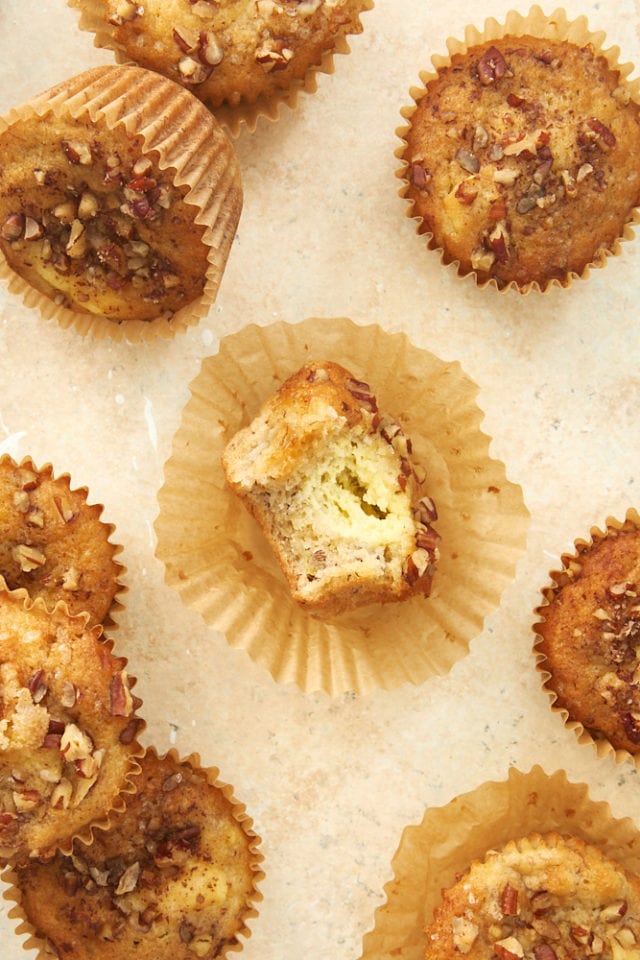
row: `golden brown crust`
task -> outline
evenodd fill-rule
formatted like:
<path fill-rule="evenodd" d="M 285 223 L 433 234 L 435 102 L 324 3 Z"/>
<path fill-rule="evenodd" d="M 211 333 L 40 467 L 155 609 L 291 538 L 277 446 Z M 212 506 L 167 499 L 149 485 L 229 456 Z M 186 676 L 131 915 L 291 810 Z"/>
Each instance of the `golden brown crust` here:
<path fill-rule="evenodd" d="M 433 920 L 426 929 L 425 957 L 429 960 L 451 960 L 465 955 L 471 960 L 571 960 L 578 956 L 597 956 L 604 960 L 634 960 L 640 943 L 640 879 L 627 873 L 620 864 L 609 858 L 598 848 L 575 837 L 551 833 L 543 835 L 536 834 L 510 841 L 501 850 L 489 852 L 483 860 L 475 860 L 455 885 L 444 891 L 441 903 L 435 908 Z"/>
<path fill-rule="evenodd" d="M 407 164 L 407 197 L 412 201 L 411 213 L 421 219 L 420 232 L 433 234 L 430 246 L 443 250 L 445 262 L 458 262 L 460 273 L 475 272 L 479 281 L 494 280 L 500 288 L 514 282 L 520 289 L 536 282 L 543 290 L 553 279 L 563 283 L 611 250 L 640 201 L 640 176 L 635 158 L 640 150 L 640 109 L 603 55 L 595 56 L 591 45 L 580 47 L 564 40 L 509 36 L 486 42 L 454 55 L 450 66 L 442 67 L 428 85 L 410 118 L 403 158 Z"/>
<path fill-rule="evenodd" d="M 233 147 L 210 111 L 186 91 L 166 78 L 131 65 L 92 68 L 49 89 L 0 120 L 0 146 L 4 160 L 0 178 L 0 262 L 12 288 L 33 300 L 34 289 L 43 295 L 34 300 L 44 314 L 73 320 L 81 329 L 100 321 L 130 321 L 138 334 L 148 321 L 157 320 L 156 329 L 195 321 L 215 299 L 242 207 L 242 180 Z"/>
<path fill-rule="evenodd" d="M 128 59 L 184 85 L 210 107 L 215 108 L 224 103 L 233 107 L 242 102 L 253 103 L 260 98 L 270 99 L 305 77 L 309 70 L 320 65 L 324 56 L 334 51 L 343 37 L 361 32 L 359 14 L 371 6 L 370 0 L 228 0 L 188 2 L 184 0 L 152 0 L 143 4 L 128 0 L 71 0 L 71 5 L 92 16 L 101 32 L 99 39 L 120 52 Z"/>
<path fill-rule="evenodd" d="M 546 603 L 537 610 L 543 619 L 533 627 L 537 635 L 536 649 L 544 658 L 539 665 L 551 675 L 546 685 L 557 697 L 556 706 L 567 711 L 570 718 L 579 722 L 596 737 L 604 737 L 617 749 L 624 749 L 636 755 L 640 749 L 640 529 L 629 519 L 621 527 L 609 526 L 604 536 L 596 535 L 590 543 L 579 546 L 576 554 L 563 556 L 563 571 L 555 575 L 556 585 L 543 591 Z"/>
<path fill-rule="evenodd" d="M 257 878 L 256 839 L 225 790 L 215 785 L 196 762 L 179 761 L 171 755 L 161 758 L 149 751 L 141 762 L 142 772 L 136 779 L 136 793 L 128 796 L 126 809 L 115 817 L 108 830 L 97 832 L 90 847 L 76 844 L 71 856 L 58 855 L 47 863 L 33 861 L 17 870 L 15 877 L 26 918 L 61 956 L 73 960 L 117 960 L 134 956 L 142 960 L 211 960 L 236 943 L 250 913 Z"/>
<path fill-rule="evenodd" d="M 71 489 L 68 474 L 55 478 L 51 464 L 38 469 L 30 458 L 23 459 L 19 464 L 6 454 L 0 460 L 0 575 L 10 589 L 25 588 L 32 599 L 41 597 L 50 609 L 63 600 L 71 614 L 89 613 L 89 625 L 102 623 L 110 612 L 119 588 L 118 577 L 123 568 L 114 558 L 118 548 L 108 540 L 114 528 L 101 521 L 102 506 L 87 503 L 87 489 Z"/>
<path fill-rule="evenodd" d="M 310 362 L 293 374 L 263 405 L 255 419 L 229 441 L 222 457 L 227 481 L 259 523 L 282 568 L 296 603 L 323 617 L 366 604 L 404 600 L 417 594 L 428 595 L 437 562 L 439 537 L 432 525 L 437 518 L 436 506 L 423 490 L 424 472 L 411 458 L 411 444 L 398 422 L 383 414 L 369 385 L 335 362 Z"/>
<path fill-rule="evenodd" d="M 71 618 L 61 606 L 50 613 L 38 602 L 28 608 L 20 594 L 0 593 L 0 858 L 17 862 L 32 856 L 48 856 L 77 835 L 85 836 L 95 822 L 104 823 L 137 766 L 134 759 L 140 751 L 135 739 L 141 724 L 134 713 L 141 702 L 130 693 L 134 682 L 126 675 L 126 660 L 112 656 L 110 643 L 99 641 L 100 627 L 86 629 L 84 617 Z"/>
<path fill-rule="evenodd" d="M 13 270 L 55 302 L 80 312 L 102 315 L 114 320 L 149 320 L 161 314 L 170 315 L 201 295 L 204 286 L 208 249 L 202 238 L 203 228 L 194 225 L 195 208 L 189 206 L 167 172 L 158 170 L 156 160 L 145 153 L 141 138 L 127 134 L 123 126 L 108 130 L 104 122 L 49 114 L 45 126 L 39 116 L 17 122 L 0 135 L 3 163 L 0 169 L 0 247 Z"/>

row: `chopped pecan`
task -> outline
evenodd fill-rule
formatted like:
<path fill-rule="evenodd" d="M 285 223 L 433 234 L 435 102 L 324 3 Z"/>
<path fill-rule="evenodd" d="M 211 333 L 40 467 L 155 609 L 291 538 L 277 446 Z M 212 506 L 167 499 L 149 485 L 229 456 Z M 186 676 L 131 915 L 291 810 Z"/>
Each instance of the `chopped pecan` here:
<path fill-rule="evenodd" d="M 477 74 L 480 81 L 483 85 L 487 85 L 495 83 L 505 75 L 507 66 L 502 53 L 493 45 L 488 48 L 480 59 L 477 66 Z"/>

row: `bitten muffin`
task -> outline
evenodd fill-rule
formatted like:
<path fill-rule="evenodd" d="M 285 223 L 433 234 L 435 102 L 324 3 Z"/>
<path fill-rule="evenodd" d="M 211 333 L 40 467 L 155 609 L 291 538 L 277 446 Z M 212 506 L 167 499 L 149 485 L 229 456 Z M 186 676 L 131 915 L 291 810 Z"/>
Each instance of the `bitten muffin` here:
<path fill-rule="evenodd" d="M 210 112 L 174 83 L 132 66 L 95 68 L 56 86 L 0 121 L 0 252 L 13 272 L 59 307 L 116 321 L 149 321 L 161 317 L 167 319 L 197 303 L 217 286 L 240 213 L 242 195 L 239 171 L 231 145 Z"/>
<path fill-rule="evenodd" d="M 591 44 L 580 46 L 565 40 L 528 36 L 504 36 L 454 54 L 417 95 L 415 111 L 406 111 L 410 127 L 403 133 L 404 195 L 411 201 L 410 214 L 419 220 L 419 232 L 430 234 L 429 247 L 441 250 L 444 263 L 457 262 L 459 274 L 475 273 L 479 283 L 492 281 L 500 288 L 530 289 L 534 284 L 544 291 L 555 280 L 565 287 L 590 265 L 601 265 L 629 223 L 640 201 L 640 170 L 636 162 L 640 149 L 640 109 L 620 75 Z"/>
<path fill-rule="evenodd" d="M 40 937 L 44 937 L 57 956 L 69 960 L 118 960 L 134 956 L 143 960 L 189 960 L 218 957 L 237 942 L 252 911 L 259 856 L 253 848 L 257 840 L 224 790 L 211 782 L 206 772 L 193 762 L 180 762 L 172 755 L 162 758 L 149 751 L 141 762 L 142 772 L 136 780 L 136 793 L 127 796 L 126 809 L 115 817 L 107 831 L 96 832 L 92 845 L 75 844 L 70 856 L 58 854 L 48 862 L 32 860 L 14 873 L 22 910 Z"/>
<path fill-rule="evenodd" d="M 135 740 L 141 722 L 134 716 L 140 701 L 133 696 L 125 660 L 112 655 L 110 643 L 98 641 L 100 627 L 85 629 L 85 617 L 70 618 L 61 606 L 50 614 L 38 600 L 28 609 L 18 594 L 0 593 L 0 860 L 18 862 L 32 856 L 48 856 L 79 834 L 84 837 L 95 822 L 104 822 L 138 768 L 134 757 L 141 752 Z"/>
<path fill-rule="evenodd" d="M 111 610 L 119 588 L 118 577 L 123 568 L 114 558 L 118 548 L 109 541 L 114 527 L 101 521 L 102 506 L 88 504 L 86 488 L 71 490 L 68 474 L 55 478 L 51 464 L 39 469 L 29 457 L 17 463 L 6 454 L 0 460 L 0 575 L 10 589 L 25 588 L 32 599 L 39 597 L 52 609 L 58 601 L 64 601 L 71 614 L 88 613 L 90 625 L 103 622 Z"/>
<path fill-rule="evenodd" d="M 432 524 L 438 517 L 434 502 L 423 492 L 424 471 L 411 460 L 412 448 L 399 423 L 380 411 L 370 387 L 339 364 L 326 361 L 308 363 L 289 378 L 265 403 L 255 419 L 231 439 L 223 452 L 223 465 L 228 483 L 258 521 L 282 566 L 295 601 L 317 614 L 332 614 L 367 603 L 405 600 L 415 594 L 429 595 L 438 557 L 438 535 Z"/>
<path fill-rule="evenodd" d="M 630 516 L 622 525 L 609 524 L 604 535 L 596 532 L 589 543 L 577 541 L 575 554 L 562 556 L 563 570 L 552 574 L 555 584 L 542 590 L 546 602 L 535 611 L 543 618 L 533 626 L 536 633 L 536 652 L 541 655 L 540 668 L 550 675 L 545 686 L 555 697 L 555 707 L 566 710 L 570 719 L 579 722 L 597 739 L 606 738 L 615 749 L 624 749 L 633 754 L 640 752 L 640 527 Z"/>
<path fill-rule="evenodd" d="M 433 920 L 427 927 L 425 957 L 429 960 L 451 960 L 462 955 L 475 960 L 572 960 L 576 957 L 598 956 L 604 960 L 631 960 L 638 955 L 640 940 L 640 880 L 595 847 L 576 837 L 550 833 L 535 834 L 508 842 L 502 849 L 489 851 L 484 859 L 475 861 L 453 886 L 443 892 L 442 901 L 435 909 Z"/>
<path fill-rule="evenodd" d="M 346 35 L 361 33 L 360 13 L 372 6 L 371 0 L 201 0 L 151 0 L 140 5 L 133 0 L 69 0 L 70 5 L 83 11 L 82 24 L 95 31 L 97 44 L 111 47 L 125 58 L 160 73 L 185 86 L 212 109 L 224 104 L 234 107 L 243 102 L 251 104 L 260 98 L 268 100 L 289 91 L 293 84 L 304 79 L 311 70 L 320 67 L 324 57 L 340 49 Z"/>

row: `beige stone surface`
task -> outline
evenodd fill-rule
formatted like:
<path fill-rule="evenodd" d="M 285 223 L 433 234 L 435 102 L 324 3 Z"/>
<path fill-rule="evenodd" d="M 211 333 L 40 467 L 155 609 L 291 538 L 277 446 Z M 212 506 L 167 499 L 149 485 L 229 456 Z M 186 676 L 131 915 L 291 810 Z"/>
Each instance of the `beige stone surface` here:
<path fill-rule="evenodd" d="M 446 52 L 446 37 L 461 36 L 468 18 L 504 17 L 508 3 L 488 0 L 482 9 L 454 0 L 381 0 L 363 19 L 365 31 L 299 108 L 238 137 L 237 148 L 244 176 L 245 207 L 216 305 L 201 324 L 172 341 L 136 345 L 87 339 L 46 322 L 0 289 L 0 451 L 51 463 L 105 505 L 104 519 L 115 524 L 129 589 L 117 636 L 119 651 L 128 657 L 148 723 L 145 739 L 162 751 L 173 744 L 184 755 L 197 750 L 206 765 L 215 765 L 253 817 L 265 858 L 264 900 L 242 955 L 248 960 L 357 960 L 365 934 L 372 926 L 404 827 L 420 822 L 427 808 L 443 804 L 489 779 L 503 780 L 511 767 L 565 769 L 570 780 L 587 783 L 593 799 L 610 803 L 614 816 L 640 819 L 639 774 L 631 764 L 600 760 L 552 715 L 534 668 L 531 624 L 540 589 L 574 539 L 639 503 L 640 393 L 637 305 L 640 284 L 638 239 L 624 245 L 620 256 L 571 289 L 524 297 L 481 292 L 440 265 L 406 219 L 394 174 L 400 110 L 432 54 Z M 505 462 L 510 480 L 521 485 L 532 517 L 527 549 L 512 584 L 463 659 L 445 676 L 390 692 L 332 697 L 276 683 L 242 651 L 231 648 L 169 589 L 154 553 L 157 494 L 191 381 L 224 335 L 250 323 L 297 322 L 311 316 L 342 316 L 408 333 L 413 343 L 461 366 L 477 383 L 492 455 Z M 94 47 L 63 0 L 0 0 L 0 108 L 2 112 L 68 75 L 112 57 Z M 628 0 L 605 3 L 566 3 L 569 16 L 585 14 L 629 62 L 640 64 L 640 3 Z M 0 952 L 4 960 L 27 957 L 4 906 L 0 906 Z"/>

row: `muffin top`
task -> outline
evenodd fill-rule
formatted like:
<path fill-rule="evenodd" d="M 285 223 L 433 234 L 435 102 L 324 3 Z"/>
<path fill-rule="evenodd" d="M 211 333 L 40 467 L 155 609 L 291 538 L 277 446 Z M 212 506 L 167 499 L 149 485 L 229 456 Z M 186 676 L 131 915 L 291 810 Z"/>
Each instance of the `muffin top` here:
<path fill-rule="evenodd" d="M 196 224 L 197 208 L 186 202 L 186 188 L 175 185 L 171 171 L 160 169 L 156 155 L 146 151 L 142 136 L 128 132 L 124 124 L 108 127 L 104 119 L 85 116 L 73 117 L 60 110 L 48 112 L 45 122 L 40 116 L 21 117 L 0 133 L 0 249 L 13 271 L 56 304 L 81 313 L 103 316 L 116 321 L 169 317 L 203 293 L 209 248 L 203 239 L 204 228 Z"/>
<path fill-rule="evenodd" d="M 33 600 L 40 596 L 51 609 L 59 601 L 64 601 L 72 614 L 89 613 L 89 625 L 103 622 L 109 613 L 119 588 L 117 578 L 123 567 L 113 558 L 118 548 L 108 541 L 114 527 L 101 521 L 102 505 L 88 505 L 86 489 L 71 490 L 68 476 L 54 477 L 52 467 L 37 468 L 28 457 L 19 464 L 6 454 L 0 460 L 0 574 L 10 589 L 25 588 Z"/>
<path fill-rule="evenodd" d="M 253 103 L 259 98 L 269 98 L 290 88 L 293 82 L 302 80 L 310 69 L 321 65 L 324 56 L 338 49 L 344 36 L 361 32 L 359 14 L 371 6 L 370 0 L 201 0 L 151 0 L 140 5 L 133 0 L 71 0 L 71 4 L 89 15 L 88 24 L 97 31 L 99 43 L 112 47 L 136 63 L 159 72 L 185 86 L 213 109 L 225 103 L 233 107 L 242 102 Z"/>
<path fill-rule="evenodd" d="M 619 529 L 609 526 L 605 537 L 596 536 L 590 544 L 583 544 L 575 556 L 563 556 L 563 571 L 555 576 L 556 585 L 543 591 L 547 603 L 537 609 L 543 620 L 533 626 L 537 635 L 536 650 L 544 656 L 540 666 L 551 675 L 546 685 L 557 696 L 556 705 L 568 712 L 570 719 L 578 721 L 597 738 L 605 738 L 617 749 L 624 749 L 635 754 L 640 750 L 640 531 L 630 520 Z"/>
<path fill-rule="evenodd" d="M 108 830 L 97 832 L 90 847 L 76 844 L 69 857 L 58 853 L 50 862 L 32 861 L 20 868 L 16 874 L 24 911 L 37 932 L 68 960 L 117 960 L 134 955 L 142 960 L 209 960 L 237 942 L 255 898 L 256 862 L 261 859 L 252 848 L 256 841 L 243 824 L 237 807 L 195 762 L 180 762 L 171 754 L 160 759 L 150 750 L 141 761 L 142 772 L 136 779 L 136 792 L 126 797 L 126 809 L 114 818 Z"/>
<path fill-rule="evenodd" d="M 433 920 L 426 928 L 426 959 L 431 960 L 451 960 L 462 955 L 474 960 L 572 960 L 576 957 L 598 956 L 603 960 L 631 960 L 636 956 L 640 939 L 640 879 L 627 873 L 622 866 L 595 847 L 575 837 L 550 833 L 532 835 L 511 841 L 498 851 L 490 851 L 483 860 L 476 860 L 456 883 L 444 892 L 441 903 L 435 908 Z"/>
<path fill-rule="evenodd" d="M 640 172 L 636 161 L 640 148 L 639 109 L 619 75 L 590 45 L 578 46 L 567 41 L 525 36 L 506 36 L 459 52 L 427 82 L 409 122 L 403 159 L 406 163 L 406 196 L 411 202 L 410 214 L 420 219 L 419 232 L 433 234 L 429 246 L 442 250 L 445 263 L 458 262 L 461 275 L 474 271 L 480 283 L 493 279 L 500 289 L 512 284 L 521 289 L 535 283 L 543 290 L 554 280 L 566 285 L 572 275 L 581 275 L 588 265 L 603 260 L 605 252 L 611 250 L 640 201 Z"/>
<path fill-rule="evenodd" d="M 134 715 L 139 702 L 132 694 L 125 660 L 112 656 L 110 644 L 98 640 L 100 628 L 85 629 L 85 617 L 70 617 L 61 606 L 49 613 L 39 601 L 27 609 L 19 594 L 0 593 L 0 859 L 17 862 L 30 856 L 50 855 L 58 846 L 68 844 L 76 833 L 84 835 L 92 823 L 104 821 L 137 767 L 134 758 L 139 749 L 135 741 L 140 722 Z"/>

